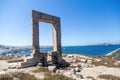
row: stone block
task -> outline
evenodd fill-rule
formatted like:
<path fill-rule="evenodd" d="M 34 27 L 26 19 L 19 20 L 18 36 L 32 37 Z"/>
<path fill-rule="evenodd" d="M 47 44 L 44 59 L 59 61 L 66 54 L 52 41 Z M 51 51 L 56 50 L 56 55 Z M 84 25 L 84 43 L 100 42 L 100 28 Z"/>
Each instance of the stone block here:
<path fill-rule="evenodd" d="M 9 68 L 13 69 L 21 66 L 21 64 L 20 66 L 21 62 L 17 63 L 10 63 L 8 64 L 8 68 Z"/>
<path fill-rule="evenodd" d="M 78 68 L 73 69 L 76 71 L 74 72 L 80 72 L 80 69 Z"/>
<path fill-rule="evenodd" d="M 43 64 L 42 63 L 38 63 L 37 66 L 43 66 Z"/>
<path fill-rule="evenodd" d="M 83 58 L 80 59 L 81 62 L 86 63 L 87 61 L 87 59 Z"/>
<path fill-rule="evenodd" d="M 23 68 L 32 66 L 36 66 L 38 62 L 34 61 L 30 62 L 22 62 L 21 64 L 21 68 Z"/>
<path fill-rule="evenodd" d="M 76 77 L 81 80 L 83 77 L 80 73 L 76 73 Z"/>
<path fill-rule="evenodd" d="M 56 66 L 48 66 L 48 70 L 54 72 L 56 72 L 57 69 Z"/>
<path fill-rule="evenodd" d="M 87 63 L 91 64 L 93 61 L 92 59 L 87 59 Z"/>

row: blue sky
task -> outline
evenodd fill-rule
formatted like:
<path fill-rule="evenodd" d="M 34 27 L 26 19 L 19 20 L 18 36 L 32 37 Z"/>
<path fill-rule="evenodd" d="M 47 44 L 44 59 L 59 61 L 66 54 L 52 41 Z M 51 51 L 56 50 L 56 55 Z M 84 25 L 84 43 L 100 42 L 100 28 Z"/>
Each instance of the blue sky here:
<path fill-rule="evenodd" d="M 28 45 L 32 45 L 32 34 L 31 15 L 31 11 L 34 10 L 58 16 L 61 18 L 62 39 L 62 45 L 85 45 L 101 43 L 120 43 L 120 36 L 119 38 L 120 30 L 120 0 L 0 0 L 0 44 L 8 45 L 23 46 Z M 40 45 L 52 45 L 52 25 L 47 23 L 39 23 L 40 29 L 39 28 L 40 34 Z"/>

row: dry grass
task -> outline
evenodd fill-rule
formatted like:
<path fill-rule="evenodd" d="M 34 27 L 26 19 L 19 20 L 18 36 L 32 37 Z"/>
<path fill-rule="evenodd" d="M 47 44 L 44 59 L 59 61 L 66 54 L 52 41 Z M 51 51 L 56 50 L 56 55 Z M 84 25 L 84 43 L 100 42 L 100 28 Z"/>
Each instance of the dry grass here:
<path fill-rule="evenodd" d="M 4 74 L 0 75 L 0 80 L 13 80 L 13 78 L 17 78 L 19 80 L 38 80 L 38 79 L 34 77 L 34 76 L 27 73 L 17 72 L 10 74 Z M 42 80 L 74 80 L 74 79 L 61 75 L 52 75 L 48 73 L 47 73 L 44 79 Z"/>
<path fill-rule="evenodd" d="M 69 68 L 76 68 L 78 66 L 69 66 Z"/>
<path fill-rule="evenodd" d="M 18 78 L 20 80 L 37 80 L 39 79 L 35 78 L 36 77 L 27 73 L 17 72 L 16 72 L 12 74 L 14 78 L 15 77 Z"/>
<path fill-rule="evenodd" d="M 100 59 L 103 57 L 101 56 L 95 56 L 92 58 Z"/>
<path fill-rule="evenodd" d="M 34 76 L 27 73 L 17 72 L 10 74 L 1 74 L 0 76 L 0 80 L 14 80 L 12 79 L 17 78 L 19 80 L 38 80 L 38 79 L 34 77 Z"/>
<path fill-rule="evenodd" d="M 120 64 L 116 65 L 115 66 L 115 62 L 117 62 L 119 60 L 115 58 L 113 59 L 112 60 L 112 56 L 103 56 L 105 57 L 101 57 L 101 61 L 97 62 L 93 62 L 92 64 L 97 66 L 101 66 L 101 65 L 109 67 L 116 67 L 120 68 Z"/>
<path fill-rule="evenodd" d="M 15 57 L 1 57 L 0 60 L 10 60 L 14 58 Z"/>
<path fill-rule="evenodd" d="M 92 76 L 87 76 L 88 80 L 89 79 L 95 80 Z"/>
<path fill-rule="evenodd" d="M 13 80 L 13 77 L 11 75 L 7 74 L 1 74 L 0 76 L 0 80 Z"/>
<path fill-rule="evenodd" d="M 48 68 L 46 67 L 42 67 L 38 68 L 32 71 L 34 73 L 45 72 L 49 72 Z"/>
<path fill-rule="evenodd" d="M 101 79 L 114 80 L 120 80 L 120 77 L 118 77 L 110 75 L 99 75 L 98 77 Z"/>
<path fill-rule="evenodd" d="M 74 80 L 74 79 L 67 77 L 63 75 L 50 75 L 52 76 L 45 77 L 44 80 Z"/>
<path fill-rule="evenodd" d="M 75 62 L 76 63 L 82 62 L 81 61 L 77 59 Z"/>
<path fill-rule="evenodd" d="M 32 71 L 34 73 L 44 72 L 45 74 L 45 76 L 51 76 L 52 72 L 50 71 L 49 71 L 47 67 L 41 67 Z"/>

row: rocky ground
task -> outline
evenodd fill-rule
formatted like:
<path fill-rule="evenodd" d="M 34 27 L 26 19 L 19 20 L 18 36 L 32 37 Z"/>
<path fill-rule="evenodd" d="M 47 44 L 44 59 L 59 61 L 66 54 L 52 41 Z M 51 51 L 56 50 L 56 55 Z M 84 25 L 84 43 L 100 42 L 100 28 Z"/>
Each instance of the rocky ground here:
<path fill-rule="evenodd" d="M 28 73 L 33 75 L 37 78 L 41 80 L 47 75 L 53 75 L 57 74 L 64 75 L 68 77 L 72 78 L 76 80 L 107 80 L 110 78 L 114 77 L 115 78 L 110 80 L 120 80 L 120 61 L 119 59 L 115 59 L 111 57 L 92 57 L 83 55 L 75 54 L 69 54 L 65 55 L 64 53 L 63 58 L 66 62 L 70 63 L 71 64 L 67 67 L 61 68 L 58 69 L 54 66 L 43 67 L 39 65 L 32 67 L 16 69 L 17 68 L 13 69 L 9 69 L 8 66 L 9 68 L 9 63 L 6 62 L 6 60 L 0 60 L 0 74 L 10 73 L 15 72 L 21 72 Z M 100 76 L 102 76 L 102 79 L 101 78 Z"/>

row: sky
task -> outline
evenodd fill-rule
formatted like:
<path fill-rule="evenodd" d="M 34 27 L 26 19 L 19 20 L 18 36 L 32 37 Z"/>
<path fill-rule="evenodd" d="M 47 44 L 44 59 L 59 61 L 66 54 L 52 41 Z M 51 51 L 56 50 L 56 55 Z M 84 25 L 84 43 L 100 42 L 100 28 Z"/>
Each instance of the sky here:
<path fill-rule="evenodd" d="M 34 10 L 38 11 L 57 16 L 61 18 L 61 26 L 62 40 L 62 44 L 63 46 L 72 45 L 86 45 L 102 43 L 120 43 L 120 36 L 119 38 L 120 30 L 120 0 L 0 0 L 0 44 L 6 45 L 21 46 L 32 45 L 32 32 L 31 15 L 31 11 Z M 53 44 L 52 33 L 52 25 L 47 23 L 41 22 L 39 24 L 40 45 L 51 45 Z"/>

